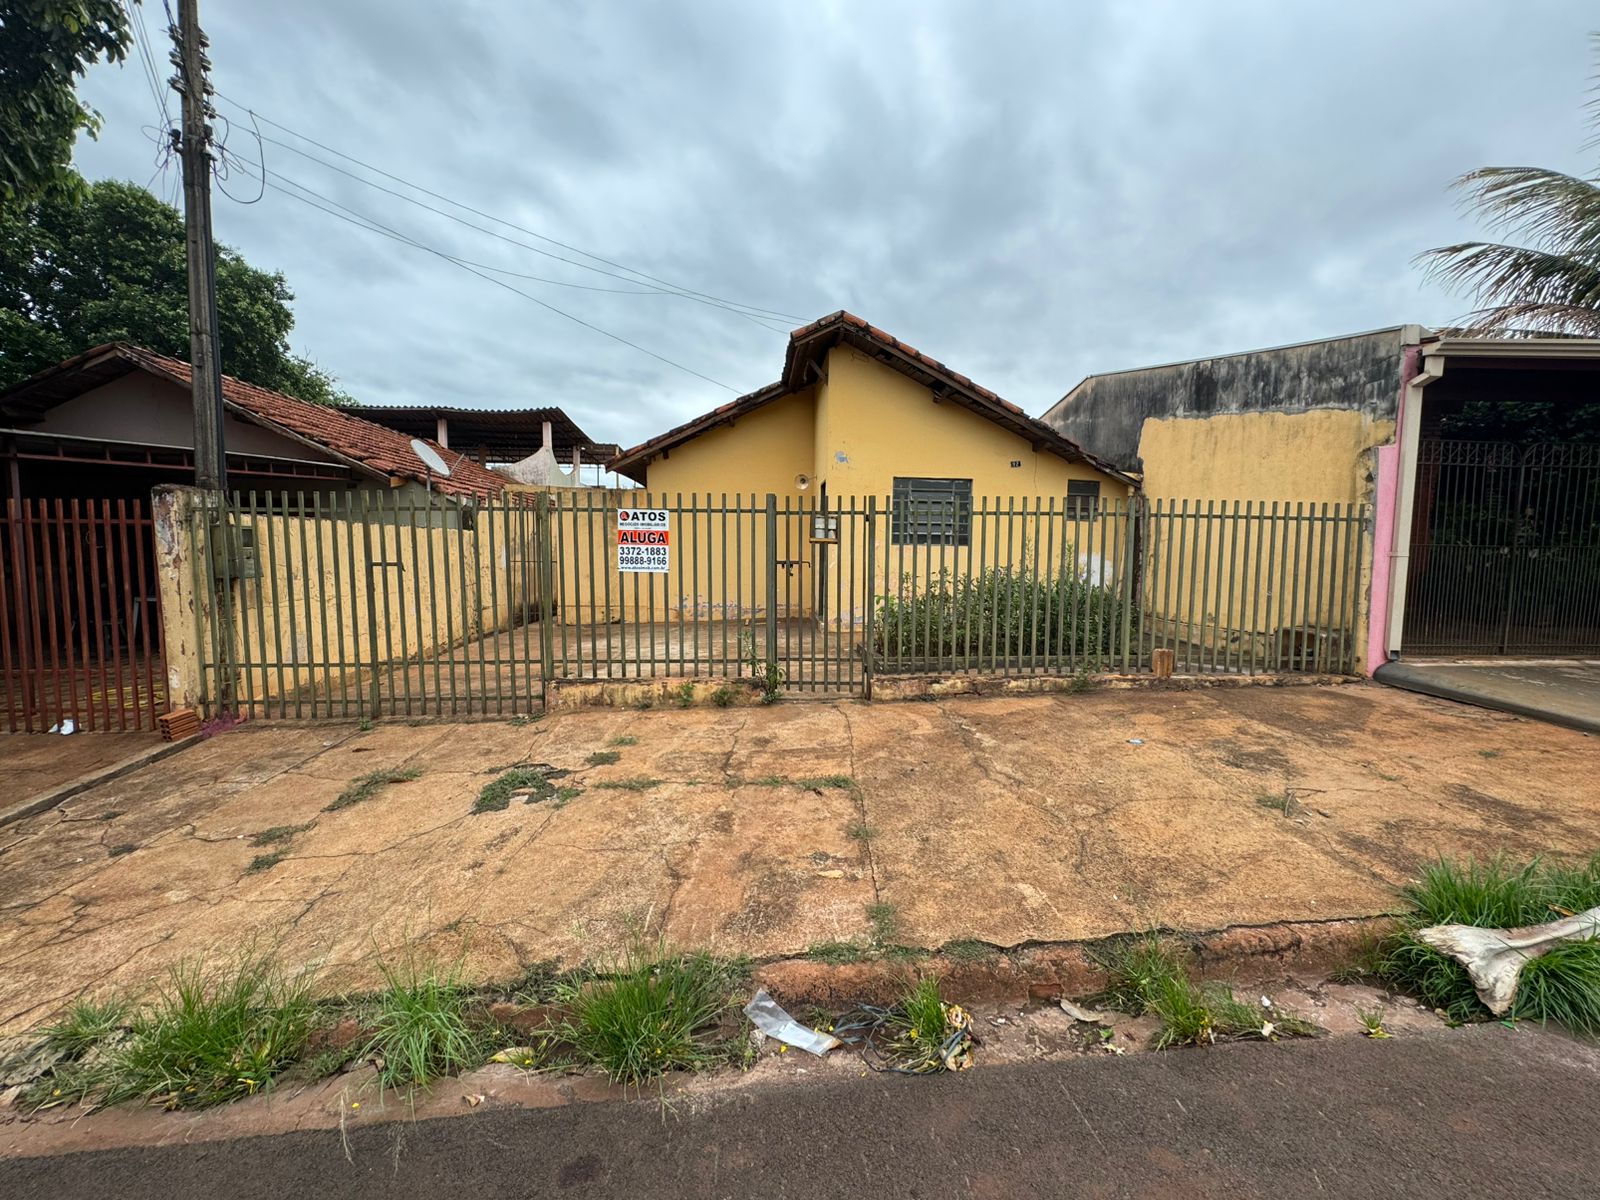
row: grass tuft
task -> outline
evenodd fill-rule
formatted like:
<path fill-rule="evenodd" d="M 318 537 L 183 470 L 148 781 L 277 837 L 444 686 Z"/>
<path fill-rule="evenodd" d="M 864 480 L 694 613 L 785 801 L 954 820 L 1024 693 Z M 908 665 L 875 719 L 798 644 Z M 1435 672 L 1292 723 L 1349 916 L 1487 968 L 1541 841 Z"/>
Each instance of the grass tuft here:
<path fill-rule="evenodd" d="M 838 774 L 804 778 L 794 781 L 797 787 L 814 790 L 835 789 L 850 789 L 855 785 L 852 776 Z"/>
<path fill-rule="evenodd" d="M 857 942 L 848 940 L 816 943 L 807 948 L 803 955 L 809 960 L 832 965 L 840 965 L 860 962 L 867 957 L 867 950 Z"/>
<path fill-rule="evenodd" d="M 1177 949 L 1152 935 L 1114 944 L 1102 951 L 1099 959 L 1110 975 L 1106 999 L 1113 1006 L 1136 1015 L 1155 1015 L 1162 1023 L 1154 1045 L 1159 1049 L 1182 1044 L 1205 1045 L 1221 1040 L 1256 1038 L 1275 1040 L 1281 1036 L 1311 1036 L 1320 1031 L 1314 1023 L 1282 1010 L 1258 1008 L 1236 998 L 1231 989 L 1220 983 L 1197 984 L 1187 976 Z"/>
<path fill-rule="evenodd" d="M 600 782 L 593 784 L 595 788 L 607 790 L 620 790 L 638 792 L 650 790 L 660 785 L 663 781 L 659 779 L 647 777 L 635 777 L 627 779 Z"/>
<path fill-rule="evenodd" d="M 126 1024 L 131 1012 L 131 1005 L 124 999 L 114 998 L 98 1001 L 80 997 L 72 1003 L 62 1017 L 41 1031 L 51 1048 L 70 1058 L 76 1059 L 103 1042 Z"/>
<path fill-rule="evenodd" d="M 509 805 L 512 796 L 521 793 L 528 793 L 528 803 L 549 799 L 556 793 L 544 770 L 531 767 L 514 767 L 504 772 L 481 789 L 472 807 L 472 813 L 484 813 L 505 810 Z"/>
<path fill-rule="evenodd" d="M 276 826 L 258 833 L 250 839 L 250 845 L 258 848 L 290 841 L 293 837 L 314 827 L 315 821 L 295 825 Z"/>
<path fill-rule="evenodd" d="M 246 873 L 255 873 L 269 870 L 287 857 L 288 847 L 281 847 L 268 853 L 257 855 L 253 858 L 246 868 Z"/>
<path fill-rule="evenodd" d="M 637 745 L 637 737 L 630 735 L 622 735 L 609 740 L 607 744 L 613 747 L 627 747 Z"/>
<path fill-rule="evenodd" d="M 1511 928 L 1541 923 L 1600 904 L 1600 854 L 1577 866 L 1550 864 L 1537 858 L 1519 866 L 1500 856 L 1487 860 L 1442 860 L 1425 866 L 1419 879 L 1403 890 L 1412 910 L 1402 919 L 1402 929 L 1387 943 L 1377 963 L 1376 974 L 1392 987 L 1412 994 L 1456 1023 L 1488 1019 L 1464 966 L 1416 937 L 1416 931 L 1435 924 L 1463 924 L 1491 928 Z M 1562 1022 L 1577 1032 L 1600 1032 L 1600 975 L 1593 967 L 1587 943 L 1575 941 L 1525 965 L 1513 1015 L 1522 1019 Z"/>
<path fill-rule="evenodd" d="M 995 947 L 975 939 L 961 939 L 947 944 L 941 951 L 942 955 L 958 963 L 973 963 L 985 961 L 998 955 L 999 951 Z"/>
<path fill-rule="evenodd" d="M 130 1018 L 130 1037 L 91 1069 L 82 1083 L 107 1103 L 136 1098 L 161 1101 L 168 1108 L 195 1108 L 233 1100 L 268 1088 L 274 1075 L 299 1057 L 311 1032 L 315 1011 L 306 977 L 287 977 L 270 957 L 246 954 L 223 966 L 211 969 L 197 959 L 176 965 L 153 1003 Z"/>
<path fill-rule="evenodd" d="M 360 1056 L 378 1061 L 380 1082 L 386 1086 L 423 1086 L 444 1075 L 479 1065 L 484 1059 L 487 1030 L 474 1027 L 467 1017 L 472 994 L 462 981 L 459 963 L 448 968 L 409 961 L 400 965 L 382 964 L 385 989 L 377 996 L 372 1022 L 373 1034 Z"/>
<path fill-rule="evenodd" d="M 893 943 L 899 931 L 898 909 L 892 902 L 876 901 L 866 905 L 866 914 L 873 927 L 873 940 L 880 945 Z"/>
<path fill-rule="evenodd" d="M 336 812 L 372 798 L 389 785 L 412 781 L 420 777 L 423 772 L 417 768 L 399 768 L 375 771 L 357 778 L 333 801 L 323 808 L 323 812 Z"/>
<path fill-rule="evenodd" d="M 591 753 L 586 760 L 588 766 L 601 766 L 614 764 L 621 760 L 620 753 L 613 750 L 605 750 Z"/>
<path fill-rule="evenodd" d="M 704 954 L 648 955 L 636 945 L 619 964 L 606 973 L 588 972 L 557 985 L 557 999 L 568 1007 L 569 1015 L 559 1032 L 583 1061 L 602 1068 L 614 1082 L 641 1084 L 674 1069 L 700 1069 L 726 1057 L 715 1044 L 714 1026 L 733 1003 L 732 990 L 743 970 L 738 964 L 727 964 Z"/>
<path fill-rule="evenodd" d="M 134 843 L 121 843 L 111 846 L 108 850 L 108 857 L 119 857 L 133 852 L 139 847 Z"/>
<path fill-rule="evenodd" d="M 859 841 L 869 841 L 876 836 L 876 830 L 863 821 L 855 821 L 847 825 L 845 832 L 848 838 Z"/>

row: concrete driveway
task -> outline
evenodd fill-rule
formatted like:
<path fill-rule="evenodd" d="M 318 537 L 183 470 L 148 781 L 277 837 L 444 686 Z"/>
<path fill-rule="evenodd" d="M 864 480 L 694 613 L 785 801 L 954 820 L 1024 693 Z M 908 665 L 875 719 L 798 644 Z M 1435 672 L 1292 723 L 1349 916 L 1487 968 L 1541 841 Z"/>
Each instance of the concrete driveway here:
<path fill-rule="evenodd" d="M 34 1025 L 81 991 L 150 982 L 182 956 L 271 946 L 291 964 L 314 967 L 325 990 L 371 986 L 379 958 L 408 946 L 464 959 L 474 977 L 507 978 L 541 958 L 573 963 L 614 953 L 642 923 L 679 945 L 777 958 L 822 941 L 871 938 L 870 904 L 889 904 L 895 941 L 929 947 L 969 937 L 1002 946 L 1090 938 L 1158 925 L 1190 930 L 1383 913 L 1419 861 L 1439 854 L 1588 855 L 1600 846 L 1595 740 L 1583 734 L 1375 686 L 1253 687 L 1139 690 L 899 704 L 785 703 L 770 708 L 568 712 L 531 724 L 254 727 L 223 735 L 0 831 L 0 1030 Z M 550 764 L 567 795 L 477 815 L 470 810 L 481 787 L 513 763 Z M 405 766 L 423 773 L 338 812 L 323 809 L 360 775 Z M 307 827 L 265 848 L 252 836 L 286 825 Z M 252 860 L 279 849 L 281 861 L 252 871 Z M 619 761 L 590 766 L 590 755 L 609 752 Z"/>

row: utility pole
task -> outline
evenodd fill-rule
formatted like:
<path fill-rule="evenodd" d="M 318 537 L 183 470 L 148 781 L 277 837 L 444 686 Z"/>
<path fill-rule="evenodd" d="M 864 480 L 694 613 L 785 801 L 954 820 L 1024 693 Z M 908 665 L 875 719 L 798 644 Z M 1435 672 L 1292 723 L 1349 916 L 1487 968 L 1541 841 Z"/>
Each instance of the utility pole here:
<path fill-rule="evenodd" d="M 207 43 L 198 21 L 197 0 L 178 0 L 179 24 L 172 32 L 176 44 L 173 60 L 180 74 L 172 81 L 182 100 L 182 129 L 172 135 L 181 157 L 186 230 L 194 435 L 195 486 L 219 493 L 226 489 L 226 467 L 222 428 L 223 412 L 215 281 L 215 254 L 211 213 L 210 86 L 206 76 L 210 64 L 205 52 Z"/>

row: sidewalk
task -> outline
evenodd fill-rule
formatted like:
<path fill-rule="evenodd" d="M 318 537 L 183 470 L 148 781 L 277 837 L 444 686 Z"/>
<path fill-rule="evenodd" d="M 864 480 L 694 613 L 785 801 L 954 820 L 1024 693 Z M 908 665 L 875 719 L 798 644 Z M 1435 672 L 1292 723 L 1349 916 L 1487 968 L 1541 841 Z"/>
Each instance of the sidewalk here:
<path fill-rule="evenodd" d="M 798 954 L 817 942 L 878 939 L 928 948 L 969 937 L 1001 946 L 1091 938 L 1157 925 L 1194 930 L 1383 913 L 1420 861 L 1439 854 L 1585 854 L 1600 845 L 1593 741 L 1581 734 L 1374 686 L 1244 687 L 1182 691 L 1141 690 L 901 704 L 785 703 L 767 708 L 573 711 L 530 724 L 246 727 L 77 796 L 58 809 L 0 829 L 0 1032 L 39 1023 L 74 995 L 112 985 L 143 986 L 185 955 L 272 946 L 291 964 L 315 968 L 325 989 L 370 987 L 379 955 L 405 945 L 464 960 L 475 978 L 508 978 L 535 960 L 579 961 L 615 952 L 642 922 L 678 945 L 767 958 Z M 566 769 L 564 796 L 473 814 L 478 790 L 516 762 Z M 423 772 L 338 812 L 322 810 L 356 778 L 389 767 Z M 616 763 L 589 766 L 593 754 L 616 754 Z"/>

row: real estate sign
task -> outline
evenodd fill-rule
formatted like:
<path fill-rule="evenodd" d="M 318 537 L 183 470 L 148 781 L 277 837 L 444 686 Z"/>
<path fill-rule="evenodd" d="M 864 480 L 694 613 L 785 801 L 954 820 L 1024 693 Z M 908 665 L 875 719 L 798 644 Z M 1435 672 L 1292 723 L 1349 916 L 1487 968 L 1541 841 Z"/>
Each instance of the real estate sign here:
<path fill-rule="evenodd" d="M 642 509 L 620 509 L 617 515 L 617 567 L 620 572 L 667 573 L 670 543 L 670 526 L 669 513 L 664 510 Z"/>

